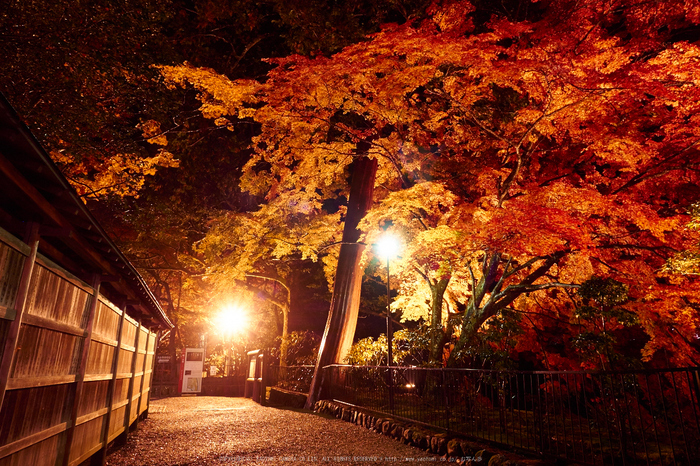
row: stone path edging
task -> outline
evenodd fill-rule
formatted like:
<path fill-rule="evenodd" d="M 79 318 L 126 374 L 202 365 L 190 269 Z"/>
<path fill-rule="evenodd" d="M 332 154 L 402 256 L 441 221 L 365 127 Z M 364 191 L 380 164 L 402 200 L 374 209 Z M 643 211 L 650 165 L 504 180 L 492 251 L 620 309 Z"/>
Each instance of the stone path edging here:
<path fill-rule="evenodd" d="M 500 452 L 493 449 L 486 449 L 481 445 L 442 433 L 429 432 L 415 425 L 393 419 L 389 417 L 378 417 L 361 409 L 328 400 L 321 400 L 314 405 L 314 412 L 330 415 L 342 420 L 364 427 L 370 430 L 393 438 L 405 444 L 410 445 L 441 456 L 450 463 L 473 466 L 544 466 L 550 464 L 541 460 L 526 459 L 510 453 Z"/>

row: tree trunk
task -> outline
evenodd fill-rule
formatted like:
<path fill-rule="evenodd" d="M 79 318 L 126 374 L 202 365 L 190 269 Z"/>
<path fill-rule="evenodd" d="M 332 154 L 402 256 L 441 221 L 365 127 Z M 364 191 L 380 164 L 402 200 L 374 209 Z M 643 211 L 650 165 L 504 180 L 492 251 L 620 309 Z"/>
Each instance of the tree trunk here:
<path fill-rule="evenodd" d="M 430 356 L 429 362 L 433 365 L 438 364 L 442 362 L 442 353 L 445 333 L 442 326 L 442 310 L 444 298 L 444 294 L 447 288 L 450 278 L 443 278 L 430 283 L 431 295 L 431 316 L 430 335 L 431 339 Z"/>
<path fill-rule="evenodd" d="M 323 386 L 322 368 L 330 364 L 342 362 L 352 344 L 358 317 L 362 274 L 359 268 L 359 262 L 365 245 L 357 243 L 360 236 L 357 226 L 371 205 L 377 165 L 377 160 L 361 156 L 354 163 L 348 206 L 336 273 L 332 300 L 324 335 L 320 345 L 318 358 L 305 408 L 312 409 L 317 400 L 321 399 Z"/>
<path fill-rule="evenodd" d="M 509 285 L 503 288 L 503 279 L 498 277 L 498 270 L 501 258 L 499 253 L 495 253 L 489 258 L 485 257 L 482 268 L 482 275 L 478 283 L 474 288 L 473 292 L 463 318 L 460 336 L 448 360 L 448 366 L 453 367 L 456 363 L 456 355 L 468 344 L 472 342 L 484 322 L 512 304 L 523 293 L 536 289 L 530 287 L 537 280 L 545 275 L 560 259 L 566 255 L 566 251 L 561 251 L 537 259 L 542 261 L 541 265 L 531 272 L 516 285 Z M 482 306 L 482 302 L 490 292 L 490 296 Z M 504 275 L 509 270 L 503 270 Z"/>
<path fill-rule="evenodd" d="M 288 366 L 287 356 L 289 341 L 288 326 L 289 328 L 289 313 L 291 309 L 291 278 L 289 275 L 283 278 L 270 276 L 259 274 L 247 273 L 246 277 L 265 280 L 274 283 L 274 290 L 271 292 L 262 287 L 252 285 L 246 281 L 237 282 L 242 286 L 255 291 L 258 295 L 262 297 L 273 305 L 279 308 L 282 315 L 282 321 L 280 351 L 280 366 Z M 277 285 L 282 286 L 286 293 L 284 301 L 277 297 Z M 275 317 L 278 330 L 279 330 L 279 313 Z"/>
<path fill-rule="evenodd" d="M 481 326 L 490 316 L 485 311 L 481 304 L 487 293 L 493 289 L 496 283 L 497 273 L 500 260 L 500 255 L 496 253 L 489 258 L 485 257 L 482 267 L 482 274 L 478 282 L 472 291 L 472 295 L 469 300 L 462 322 L 460 335 L 452 351 L 448 360 L 448 366 L 453 366 L 456 362 L 455 355 L 465 347 L 474 337 Z M 491 307 L 491 311 L 495 314 L 496 310 Z"/>
<path fill-rule="evenodd" d="M 175 385 L 177 385 L 179 381 L 179 371 L 180 363 L 177 358 L 177 347 L 178 349 L 177 338 L 178 325 L 176 322 L 174 326 L 170 332 L 170 336 L 168 348 L 168 352 L 170 357 L 170 365 L 171 369 L 170 378 L 170 382 Z"/>
<path fill-rule="evenodd" d="M 289 341 L 289 335 L 288 331 L 289 323 L 289 312 L 290 306 L 288 301 L 286 306 L 282 307 L 283 322 L 282 327 L 282 332 L 280 348 L 280 366 L 285 367 L 288 365 L 287 357 Z"/>

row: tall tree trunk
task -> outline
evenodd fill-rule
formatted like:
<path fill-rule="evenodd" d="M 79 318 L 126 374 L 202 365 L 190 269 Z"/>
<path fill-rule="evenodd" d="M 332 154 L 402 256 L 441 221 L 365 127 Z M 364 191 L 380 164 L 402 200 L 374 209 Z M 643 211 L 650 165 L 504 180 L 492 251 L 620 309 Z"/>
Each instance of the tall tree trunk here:
<path fill-rule="evenodd" d="M 330 364 L 342 362 L 352 344 L 358 317 L 362 274 L 359 268 L 359 262 L 365 245 L 357 243 L 360 233 L 357 226 L 371 205 L 377 165 L 377 160 L 366 157 L 359 157 L 354 163 L 350 193 L 334 285 L 333 297 L 323 338 L 320 345 L 318 358 L 305 408 L 312 409 L 317 400 L 321 399 L 323 386 L 322 368 Z"/>
<path fill-rule="evenodd" d="M 444 294 L 447 288 L 450 278 L 443 278 L 430 283 L 431 295 L 431 305 L 432 309 L 431 314 L 430 337 L 431 339 L 430 356 L 429 360 L 432 366 L 442 362 L 442 352 L 445 339 L 445 335 L 442 324 L 442 310 L 444 298 Z"/>
<path fill-rule="evenodd" d="M 289 299 L 287 304 L 282 307 L 282 317 L 283 315 L 282 331 L 280 349 L 280 366 L 285 367 L 288 365 L 287 356 L 288 352 L 289 340 L 288 326 L 289 328 L 289 308 L 290 310 Z"/>
<path fill-rule="evenodd" d="M 174 327 L 170 331 L 170 336 L 169 340 L 168 351 L 170 358 L 170 365 L 171 369 L 170 378 L 170 383 L 177 385 L 179 381 L 179 371 L 180 363 L 177 357 L 177 353 L 178 343 L 177 339 L 178 325 L 176 321 Z"/>

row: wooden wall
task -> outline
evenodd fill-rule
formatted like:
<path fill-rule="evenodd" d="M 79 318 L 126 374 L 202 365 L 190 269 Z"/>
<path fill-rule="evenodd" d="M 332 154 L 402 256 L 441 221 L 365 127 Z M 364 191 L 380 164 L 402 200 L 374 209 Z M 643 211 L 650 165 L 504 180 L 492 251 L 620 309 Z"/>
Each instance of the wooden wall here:
<path fill-rule="evenodd" d="M 99 278 L 90 286 L 70 274 L 26 245 L 0 229 L 0 400 L 0 465 L 78 465 L 95 454 L 99 463 L 106 450 L 106 445 L 120 436 L 124 439 L 129 427 L 147 410 L 157 335 L 144 327 L 98 293 Z M 22 281 L 23 273 L 31 279 Z"/>

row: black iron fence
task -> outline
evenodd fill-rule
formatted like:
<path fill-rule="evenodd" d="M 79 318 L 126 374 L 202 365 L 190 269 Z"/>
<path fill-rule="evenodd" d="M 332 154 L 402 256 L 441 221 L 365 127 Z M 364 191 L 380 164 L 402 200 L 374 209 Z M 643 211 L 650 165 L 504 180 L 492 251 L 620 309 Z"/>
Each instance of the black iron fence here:
<path fill-rule="evenodd" d="M 459 369 L 433 369 L 409 367 L 378 367 L 333 365 L 324 368 L 330 381 L 329 398 L 456 433 L 530 451 L 546 457 L 557 458 L 587 464 L 657 464 L 700 465 L 700 368 L 675 369 L 655 371 L 595 372 L 536 372 Z"/>
<path fill-rule="evenodd" d="M 295 366 L 270 366 L 268 369 L 268 386 L 275 386 L 283 389 L 306 393 L 309 391 L 312 378 L 315 366 L 311 365 L 297 365 Z"/>

